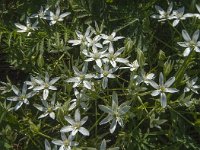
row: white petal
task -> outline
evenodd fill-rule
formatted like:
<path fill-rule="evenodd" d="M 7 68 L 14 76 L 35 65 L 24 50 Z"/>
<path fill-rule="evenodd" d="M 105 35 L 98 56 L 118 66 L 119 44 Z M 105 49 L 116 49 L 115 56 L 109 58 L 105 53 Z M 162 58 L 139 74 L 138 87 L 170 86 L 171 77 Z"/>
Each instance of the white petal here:
<path fill-rule="evenodd" d="M 187 87 L 185 87 L 184 90 L 184 92 L 189 92 L 191 90 Z"/>
<path fill-rule="evenodd" d="M 103 48 L 102 44 L 98 43 L 96 43 L 95 46 L 99 48 Z"/>
<path fill-rule="evenodd" d="M 195 47 L 194 49 L 196 52 L 200 52 L 200 48 L 199 47 Z"/>
<path fill-rule="evenodd" d="M 185 57 L 189 55 L 191 50 L 189 47 L 185 49 L 183 55 Z"/>
<path fill-rule="evenodd" d="M 61 13 L 60 18 L 63 18 L 71 14 L 70 12 L 66 12 L 62 14 Z"/>
<path fill-rule="evenodd" d="M 114 106 L 118 107 L 118 96 L 116 92 L 113 92 L 112 95 L 112 108 L 116 107 Z"/>
<path fill-rule="evenodd" d="M 73 46 L 78 45 L 82 44 L 81 43 L 81 40 L 70 40 L 67 42 L 73 44 Z"/>
<path fill-rule="evenodd" d="M 87 116 L 82 119 L 81 120 L 81 125 L 86 124 L 84 123 L 88 120 L 88 116 Z"/>
<path fill-rule="evenodd" d="M 74 77 L 67 79 L 66 82 L 80 82 L 80 78 L 78 77 Z"/>
<path fill-rule="evenodd" d="M 20 93 L 19 89 L 14 85 L 12 87 L 13 92 L 17 95 L 21 94 Z"/>
<path fill-rule="evenodd" d="M 48 89 L 44 89 L 43 92 L 43 99 L 46 100 L 49 94 L 49 90 Z"/>
<path fill-rule="evenodd" d="M 15 23 L 15 26 L 23 30 L 27 30 L 27 27 L 18 23 Z"/>
<path fill-rule="evenodd" d="M 51 85 L 52 85 L 57 82 L 60 78 L 61 77 L 56 77 L 52 79 L 49 83 Z"/>
<path fill-rule="evenodd" d="M 110 115 L 109 115 L 103 119 L 99 124 L 100 125 L 105 124 L 112 120 L 114 118 Z"/>
<path fill-rule="evenodd" d="M 69 117 L 67 116 L 64 117 L 66 121 L 72 125 L 75 124 L 75 121 Z"/>
<path fill-rule="evenodd" d="M 155 81 L 151 80 L 149 82 L 152 87 L 156 89 L 159 89 L 159 86 Z"/>
<path fill-rule="evenodd" d="M 159 85 L 164 85 L 164 79 L 162 71 L 159 76 Z"/>
<path fill-rule="evenodd" d="M 115 131 L 117 124 L 116 118 L 115 120 L 114 118 L 110 126 L 110 133 L 113 133 Z"/>
<path fill-rule="evenodd" d="M 185 42 L 178 42 L 176 43 L 182 47 L 188 47 L 187 43 Z"/>
<path fill-rule="evenodd" d="M 200 13 L 200 5 L 196 4 L 196 7 L 199 13 Z"/>
<path fill-rule="evenodd" d="M 71 133 L 72 136 L 75 136 L 78 131 L 78 129 L 74 129 Z"/>
<path fill-rule="evenodd" d="M 36 91 L 39 91 L 44 89 L 44 85 L 39 85 L 41 86 L 37 86 L 32 90 Z"/>
<path fill-rule="evenodd" d="M 168 79 L 164 85 L 166 86 L 164 87 L 170 87 L 175 81 L 175 77 L 172 77 Z"/>
<path fill-rule="evenodd" d="M 106 140 L 104 139 L 101 144 L 100 149 L 101 150 L 106 150 Z"/>
<path fill-rule="evenodd" d="M 86 136 L 89 136 L 89 131 L 83 127 L 80 127 L 79 130 L 79 132 Z"/>
<path fill-rule="evenodd" d="M 18 101 L 18 97 L 16 96 L 12 96 L 14 97 L 8 97 L 7 100 L 12 101 Z"/>
<path fill-rule="evenodd" d="M 196 42 L 197 42 L 197 41 L 199 37 L 199 30 L 196 30 L 193 35 L 192 38 L 193 41 Z"/>
<path fill-rule="evenodd" d="M 63 141 L 59 140 L 52 140 L 52 143 L 56 145 L 63 145 Z"/>
<path fill-rule="evenodd" d="M 56 113 L 52 112 L 48 115 L 53 119 L 55 119 L 55 114 Z"/>
<path fill-rule="evenodd" d="M 43 114 L 38 117 L 38 119 L 40 119 L 46 117 L 49 113 L 48 114 L 47 112 Z"/>
<path fill-rule="evenodd" d="M 76 109 L 74 117 L 76 122 L 81 120 L 79 119 L 81 118 L 79 109 Z"/>
<path fill-rule="evenodd" d="M 170 14 L 173 8 L 173 4 L 172 1 L 169 5 L 168 10 L 167 8 L 167 13 Z"/>
<path fill-rule="evenodd" d="M 175 93 L 179 91 L 180 90 L 178 90 L 174 88 L 167 88 L 166 87 L 165 92 L 171 93 Z"/>
<path fill-rule="evenodd" d="M 167 101 L 165 93 L 161 93 L 160 99 L 161 105 L 164 109 L 167 105 Z"/>
<path fill-rule="evenodd" d="M 70 111 L 74 109 L 76 106 L 76 102 L 75 102 L 70 105 L 68 110 Z"/>
<path fill-rule="evenodd" d="M 154 73 L 151 73 L 147 74 L 146 78 L 149 80 L 155 79 L 154 78 L 155 74 Z M 139 68 L 139 65 L 138 66 Z"/>
<path fill-rule="evenodd" d="M 40 79 L 34 79 L 35 82 L 40 85 L 44 84 L 44 81 Z"/>
<path fill-rule="evenodd" d="M 108 107 L 103 105 L 99 105 L 99 108 L 106 113 L 110 114 L 114 112 L 111 111 L 113 110 Z"/>
<path fill-rule="evenodd" d="M 58 89 L 54 86 L 49 86 L 48 88 L 51 90 L 56 90 Z"/>
<path fill-rule="evenodd" d="M 189 42 L 190 40 L 191 42 L 191 39 L 187 31 L 186 30 L 182 30 L 182 35 L 185 41 Z"/>
<path fill-rule="evenodd" d="M 51 146 L 49 142 L 47 142 L 49 141 L 45 139 L 45 150 L 51 150 Z"/>
<path fill-rule="evenodd" d="M 85 80 L 84 82 L 83 80 L 84 87 L 88 88 L 86 89 L 91 89 L 92 88 L 90 82 Z"/>
<path fill-rule="evenodd" d="M 105 89 L 107 87 L 108 83 L 108 78 L 106 77 L 104 77 L 102 81 L 102 88 Z"/>
<path fill-rule="evenodd" d="M 165 12 L 160 6 L 156 5 L 155 8 L 158 13 L 159 11 L 159 14 L 164 15 L 165 13 Z"/>
<path fill-rule="evenodd" d="M 116 58 L 116 61 L 122 63 L 127 64 L 129 61 L 127 59 L 123 58 Z"/>
<path fill-rule="evenodd" d="M 46 109 L 42 106 L 37 104 L 33 104 L 33 106 L 37 108 L 38 110 L 43 111 Z"/>
<path fill-rule="evenodd" d="M 154 90 L 151 94 L 152 96 L 156 96 L 160 94 L 160 91 L 158 90 Z"/>
<path fill-rule="evenodd" d="M 60 131 L 61 132 L 65 132 L 63 133 L 67 132 L 71 132 L 73 129 L 73 127 L 72 126 L 65 126 L 61 128 Z"/>
<path fill-rule="evenodd" d="M 19 101 L 21 102 L 18 102 L 16 106 L 14 107 L 15 111 L 17 110 L 22 106 L 23 102 Z"/>
<path fill-rule="evenodd" d="M 101 67 L 102 65 L 101 59 L 97 59 L 96 62 L 97 66 Z"/>
<path fill-rule="evenodd" d="M 116 61 L 112 61 L 112 59 L 110 62 L 113 67 L 116 67 L 117 66 Z"/>
<path fill-rule="evenodd" d="M 49 23 L 50 26 L 55 24 L 56 22 L 57 21 L 53 20 Z"/>
<path fill-rule="evenodd" d="M 173 21 L 172 25 L 173 27 L 177 26 L 180 21 L 181 20 L 177 19 Z"/>
<path fill-rule="evenodd" d="M 125 37 L 121 36 L 118 36 L 114 38 L 113 41 L 118 41 L 119 39 L 123 39 Z"/>
<path fill-rule="evenodd" d="M 60 7 L 58 6 L 56 10 L 56 14 L 55 12 L 56 16 L 58 16 L 60 15 Z"/>

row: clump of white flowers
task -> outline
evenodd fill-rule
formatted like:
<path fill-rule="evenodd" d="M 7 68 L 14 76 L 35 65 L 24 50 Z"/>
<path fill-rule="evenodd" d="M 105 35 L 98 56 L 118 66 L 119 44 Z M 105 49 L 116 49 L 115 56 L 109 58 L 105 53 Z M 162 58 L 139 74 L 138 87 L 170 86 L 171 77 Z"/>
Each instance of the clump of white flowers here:
<path fill-rule="evenodd" d="M 151 17 L 155 19 L 158 19 L 159 22 L 163 22 L 167 20 L 173 20 L 172 26 L 174 27 L 178 25 L 181 20 L 186 20 L 187 18 L 196 17 L 199 19 L 200 19 L 200 14 L 195 14 L 191 13 L 185 13 L 185 7 L 178 8 L 177 10 L 173 10 L 173 2 L 169 3 L 169 6 L 165 12 L 161 7 L 156 5 L 155 8 L 158 13 L 159 14 L 153 14 Z M 199 12 L 200 13 L 200 9 L 199 5 L 196 5 L 196 7 Z"/>
<path fill-rule="evenodd" d="M 16 31 L 22 33 L 22 32 L 26 32 L 28 33 L 27 36 L 31 36 L 30 35 L 33 31 L 38 30 L 38 29 L 37 25 L 39 24 L 38 19 L 38 18 L 47 20 L 51 21 L 49 23 L 50 26 L 56 24 L 58 22 L 60 22 L 64 20 L 64 18 L 71 14 L 70 12 L 66 12 L 61 14 L 61 11 L 59 5 L 57 8 L 55 14 L 51 11 L 50 12 L 49 7 L 47 7 L 44 9 L 41 5 L 40 11 L 39 9 L 38 13 L 32 14 L 31 16 L 27 17 L 26 21 L 26 25 L 23 25 L 19 23 L 15 23 L 15 26 L 20 29 Z M 31 24 L 31 20 L 29 19 L 35 19 L 35 18 L 37 19 L 34 24 Z"/>
<path fill-rule="evenodd" d="M 15 106 L 10 109 L 16 111 L 24 104 L 28 105 L 31 101 L 30 99 L 34 99 L 32 104 L 38 111 L 39 116 L 35 116 L 39 119 L 48 120 L 49 118 L 53 121 L 58 124 L 54 130 L 61 132 L 61 139 L 59 140 L 53 137 L 51 142 L 55 145 L 53 150 L 70 150 L 74 147 L 79 146 L 79 136 L 80 132 L 81 138 L 92 137 L 93 129 L 95 126 L 108 124 L 110 127 L 108 131 L 105 135 L 116 132 L 118 125 L 123 128 L 126 122 L 126 117 L 133 116 L 132 112 L 132 106 L 136 104 L 135 99 L 143 94 L 149 96 L 149 94 L 154 97 L 159 96 L 160 105 L 155 107 L 167 109 L 167 100 L 170 100 L 167 93 L 175 93 L 179 92 L 180 87 L 173 88 L 172 86 L 177 80 L 177 74 L 173 75 L 167 81 L 168 75 L 173 68 L 171 64 L 169 72 L 165 73 L 165 70 L 159 74 L 159 83 L 155 82 L 155 70 L 158 68 L 145 63 L 145 58 L 140 58 L 127 54 L 127 50 L 125 46 L 120 47 L 115 43 L 120 40 L 121 42 L 125 38 L 115 31 L 109 33 L 103 32 L 103 27 L 100 28 L 95 21 L 95 28 L 89 25 L 85 31 L 74 31 L 75 39 L 66 40 L 69 47 L 74 47 L 79 48 L 79 60 L 69 65 L 71 70 L 73 70 L 71 74 L 66 75 L 63 84 L 63 89 L 59 87 L 62 82 L 62 74 L 52 78 L 47 71 L 44 76 L 40 75 L 30 77 L 30 81 L 25 81 L 23 85 L 22 90 L 13 85 L 10 90 L 16 95 L 7 98 L 8 101 L 17 102 Z M 26 19 L 26 26 L 15 22 L 15 26 L 20 29 L 16 32 L 23 32 L 28 33 L 28 37 L 34 31 L 39 29 L 38 25 L 42 18 L 51 26 L 62 21 L 72 13 L 68 12 L 62 13 L 60 6 L 56 6 L 56 11 L 51 11 L 51 7 L 41 7 L 39 12 L 32 15 Z M 157 14 L 150 16 L 160 22 L 170 21 L 173 20 L 172 27 L 177 26 L 181 21 L 191 17 L 195 17 L 200 20 L 200 14 L 185 13 L 185 7 L 178 8 L 177 10 L 173 10 L 173 3 L 170 3 L 166 11 L 159 6 L 155 6 Z M 182 30 L 182 36 L 185 41 L 176 43 L 184 49 L 183 56 L 188 58 L 192 51 L 200 52 L 199 30 L 196 30 L 191 37 L 186 30 Z M 156 128 L 161 129 L 161 124 L 164 124 L 167 120 L 156 117 L 153 109 L 149 111 L 152 107 L 147 107 L 149 103 L 144 103 L 141 99 L 140 104 L 147 114 L 147 118 L 150 118 L 150 128 Z M 196 85 L 198 81 L 198 77 L 190 78 L 189 76 L 183 83 L 185 87 L 183 88 L 184 96 L 193 92 L 197 94 L 200 86 Z M 103 136 L 99 137 L 102 144 L 97 144 L 103 150 L 107 149 L 106 141 Z M 45 139 L 45 150 L 51 150 L 51 144 Z M 88 125 L 91 121 L 96 114 L 94 126 Z M 134 93 L 128 93 L 125 91 L 130 91 L 129 87 L 133 88 Z M 35 23 L 31 24 L 31 19 L 36 19 Z M 200 12 L 200 6 L 196 5 L 197 10 Z M 114 87 L 116 82 L 121 88 Z M 95 114 L 87 110 L 95 110 Z M 171 62 L 169 57 L 167 61 Z M 58 99 L 64 95 L 61 100 Z M 64 57 L 64 53 L 60 58 Z M 144 63 L 141 65 L 141 60 Z M 123 74 L 127 77 L 122 77 Z M 86 117 L 81 118 L 82 115 Z M 120 148 L 115 147 L 116 150 Z M 125 80 L 129 78 L 131 80 Z M 100 116 L 100 119 L 96 117 Z M 97 127 L 95 132 L 97 133 Z"/>

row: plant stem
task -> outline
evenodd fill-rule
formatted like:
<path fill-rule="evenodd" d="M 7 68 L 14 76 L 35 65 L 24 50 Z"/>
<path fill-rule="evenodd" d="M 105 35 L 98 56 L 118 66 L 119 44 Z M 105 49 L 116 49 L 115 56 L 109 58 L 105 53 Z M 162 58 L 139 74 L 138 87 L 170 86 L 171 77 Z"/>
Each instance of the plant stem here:
<path fill-rule="evenodd" d="M 51 138 L 51 137 L 40 132 L 37 133 L 42 136 L 52 140 L 54 138 Z"/>
<path fill-rule="evenodd" d="M 178 112 L 171 107 L 169 105 L 168 108 L 174 112 L 182 118 L 188 123 L 193 126 L 194 126 L 194 123 L 193 123 L 186 118 Z"/>
<path fill-rule="evenodd" d="M 139 101 L 142 105 L 148 115 L 148 112 L 143 102 L 142 103 L 142 99 L 138 96 L 137 97 Z"/>
<path fill-rule="evenodd" d="M 193 57 L 191 56 L 193 56 L 195 51 L 193 49 L 192 51 L 189 55 L 185 60 L 184 62 L 178 70 L 175 75 L 176 80 L 174 85 L 176 85 L 173 87 L 177 87 L 181 81 L 183 77 L 185 72 L 189 65 Z"/>

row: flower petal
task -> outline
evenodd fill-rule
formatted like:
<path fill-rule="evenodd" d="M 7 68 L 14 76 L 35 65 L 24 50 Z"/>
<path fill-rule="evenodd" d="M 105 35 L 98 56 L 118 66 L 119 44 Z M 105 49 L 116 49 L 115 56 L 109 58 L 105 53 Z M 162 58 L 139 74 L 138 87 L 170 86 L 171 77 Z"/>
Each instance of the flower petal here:
<path fill-rule="evenodd" d="M 150 85 L 154 88 L 157 89 L 159 89 L 159 85 L 154 81 L 153 80 L 149 80 Z"/>
<path fill-rule="evenodd" d="M 64 117 L 66 121 L 72 125 L 76 124 L 75 123 L 75 121 L 69 117 L 67 116 Z"/>
<path fill-rule="evenodd" d="M 98 105 L 99 109 L 105 112 L 105 113 L 112 114 L 113 112 L 111 108 L 107 106 L 102 105 Z"/>
<path fill-rule="evenodd" d="M 168 79 L 164 85 L 166 86 L 164 87 L 170 87 L 175 81 L 175 77 L 172 77 Z"/>
<path fill-rule="evenodd" d="M 196 30 L 193 35 L 192 37 L 192 41 L 194 41 L 196 43 L 199 37 L 199 30 Z"/>
<path fill-rule="evenodd" d="M 189 47 L 185 49 L 183 55 L 185 57 L 189 55 L 191 50 Z"/>
<path fill-rule="evenodd" d="M 99 124 L 100 125 L 105 124 L 112 120 L 113 118 L 113 116 L 109 115 L 103 119 Z"/>
<path fill-rule="evenodd" d="M 165 95 L 165 93 L 161 93 L 160 99 L 161 105 L 164 109 L 167 105 L 166 93 Z"/>
<path fill-rule="evenodd" d="M 117 124 L 116 118 L 115 120 L 114 118 L 110 126 L 110 133 L 113 133 L 115 131 Z"/>
<path fill-rule="evenodd" d="M 88 120 L 88 116 L 84 117 L 82 120 L 81 118 L 81 123 L 80 121 L 81 125 L 86 124 L 84 123 Z"/>
<path fill-rule="evenodd" d="M 66 12 L 62 14 L 58 17 L 63 18 L 71 14 L 70 12 Z"/>
<path fill-rule="evenodd" d="M 49 90 L 48 89 L 44 89 L 43 92 L 43 99 L 46 100 L 49 94 Z"/>
<path fill-rule="evenodd" d="M 80 111 L 81 110 L 77 109 L 76 108 L 75 115 L 74 117 L 76 122 L 80 121 L 81 117 L 80 115 Z"/>
<path fill-rule="evenodd" d="M 65 133 L 66 132 L 70 132 L 74 129 L 73 126 L 65 126 L 61 128 L 60 131 L 61 132 Z"/>
<path fill-rule="evenodd" d="M 105 89 L 107 87 L 108 83 L 108 78 L 106 77 L 104 77 L 102 81 L 102 88 Z"/>
<path fill-rule="evenodd" d="M 61 77 L 56 77 L 52 79 L 49 83 L 51 85 L 52 85 L 57 82 L 60 78 Z"/>
<path fill-rule="evenodd" d="M 79 130 L 80 133 L 86 136 L 89 136 L 89 132 L 86 128 L 82 127 L 80 127 Z"/>
<path fill-rule="evenodd" d="M 187 31 L 186 30 L 182 30 L 182 35 L 185 41 L 189 42 L 190 40 L 191 42 L 191 39 Z"/>
<path fill-rule="evenodd" d="M 18 102 L 16 106 L 14 107 L 15 111 L 17 110 L 22 106 L 23 102 L 19 101 L 21 102 Z"/>
<path fill-rule="evenodd" d="M 175 88 L 167 88 L 166 87 L 165 92 L 171 93 L 175 93 L 179 91 L 180 90 L 178 90 Z"/>
<path fill-rule="evenodd" d="M 152 96 L 156 96 L 160 94 L 160 90 L 154 90 L 151 94 Z"/>

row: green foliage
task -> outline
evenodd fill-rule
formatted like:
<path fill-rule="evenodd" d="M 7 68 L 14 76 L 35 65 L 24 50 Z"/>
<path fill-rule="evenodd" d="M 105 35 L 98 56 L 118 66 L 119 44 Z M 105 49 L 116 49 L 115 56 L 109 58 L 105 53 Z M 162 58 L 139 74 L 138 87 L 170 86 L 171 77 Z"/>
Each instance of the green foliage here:
<path fill-rule="evenodd" d="M 178 45 L 177 42 L 184 41 L 182 34 L 182 30 L 186 30 L 191 36 L 200 26 L 198 17 L 191 17 L 180 21 L 178 25 L 174 27 L 171 20 L 167 20 L 160 22 L 150 16 L 157 13 L 154 6 L 159 4 L 165 11 L 168 6 L 167 1 L 157 0 L 56 0 L 41 1 L 21 0 L 10 1 L 2 0 L 0 5 L 0 81 L 0 93 L 0 150 L 8 150 L 45 149 L 44 142 L 47 138 L 53 148 L 52 140 L 60 139 L 60 129 L 65 126 L 69 126 L 69 121 L 66 121 L 65 116 L 74 118 L 75 109 L 69 110 L 73 102 L 77 102 L 75 108 L 80 108 L 81 117 L 89 116 L 87 121 L 83 126 L 91 133 L 87 138 L 78 133 L 74 140 L 79 143 L 76 149 L 98 149 L 102 143 L 111 148 L 118 147 L 123 150 L 147 150 L 152 149 L 165 150 L 172 149 L 177 150 L 181 149 L 196 150 L 200 149 L 200 104 L 198 92 L 194 92 L 195 90 L 199 91 L 199 87 L 194 88 L 194 85 L 200 85 L 198 79 L 189 92 L 185 92 L 188 81 L 200 76 L 199 64 L 200 58 L 200 53 L 193 51 L 187 57 L 183 57 L 184 48 Z M 77 76 L 76 80 L 83 80 L 86 76 L 77 75 L 75 70 L 81 70 L 85 65 L 85 59 L 89 57 L 83 53 L 87 46 L 82 43 L 73 47 L 69 40 L 77 39 L 77 33 L 85 34 L 88 27 L 91 27 L 91 31 L 95 30 L 97 35 L 110 35 L 116 31 L 116 37 L 125 37 L 114 43 L 115 52 L 125 46 L 119 57 L 128 59 L 130 63 L 136 60 L 138 63 L 132 72 L 126 63 L 121 63 L 117 69 L 113 73 L 115 77 L 105 79 L 104 73 L 100 79 L 100 74 L 94 66 L 96 60 L 88 63 L 87 74 L 92 74 L 97 78 L 86 79 L 94 83 L 85 83 L 87 87 L 82 83 L 76 87 L 83 95 L 76 95 L 74 89 L 74 81 L 68 82 L 70 78 Z M 17 95 L 13 89 L 13 85 L 21 89 L 25 81 L 30 81 L 31 76 L 38 79 L 37 87 L 41 85 L 38 80 L 45 80 L 46 73 L 49 74 L 50 81 L 56 77 L 60 77 L 59 81 L 52 84 L 57 88 L 53 90 L 48 87 L 36 91 L 35 95 L 28 99 L 30 104 L 24 103 L 17 111 L 11 110 L 17 103 L 7 99 Z M 20 33 L 14 23 L 26 24 L 26 17 L 38 12 L 41 6 L 47 6 L 54 14 L 59 5 L 62 13 L 71 12 L 71 14 L 55 24 L 50 26 L 48 19 L 32 18 L 31 23 L 38 19 L 39 25 L 38 30 L 31 31 L 30 37 L 26 33 Z M 155 74 L 151 79 L 158 83 L 160 72 L 163 72 L 164 80 L 174 77 L 176 79 L 172 87 L 178 89 L 179 93 L 166 93 L 167 105 L 165 108 L 161 107 L 159 96 L 152 96 L 152 92 L 154 88 L 149 80 L 151 73 Z M 56 91 L 56 101 L 60 104 L 55 113 L 55 119 L 48 117 L 37 119 L 43 113 L 35 108 L 33 104 L 41 104 L 41 100 L 45 89 L 48 89 L 48 93 L 51 98 Z M 185 6 L 185 13 L 192 13 L 197 14 L 196 5 L 198 1 L 193 0 L 191 1 L 173 1 L 174 9 Z M 112 95 L 118 94 L 117 110 L 112 113 L 112 118 L 102 125 L 98 124 L 108 115 L 114 102 Z M 115 130 L 111 135 L 109 129 L 114 118 L 119 120 Z M 104 44 L 103 47 L 107 50 L 110 46 L 108 42 L 108 45 Z M 108 86 L 101 87 L 106 81 Z M 118 109 L 120 105 L 128 105 Z M 53 111 L 49 108 L 48 112 Z"/>

